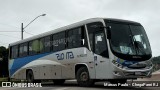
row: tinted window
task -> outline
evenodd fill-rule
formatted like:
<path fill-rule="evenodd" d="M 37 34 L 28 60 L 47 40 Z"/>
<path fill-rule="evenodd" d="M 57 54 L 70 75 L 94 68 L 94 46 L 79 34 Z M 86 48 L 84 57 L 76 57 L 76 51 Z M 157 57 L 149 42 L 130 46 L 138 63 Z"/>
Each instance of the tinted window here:
<path fill-rule="evenodd" d="M 23 55 L 23 44 L 20 44 L 19 47 L 19 57 L 22 57 Z"/>
<path fill-rule="evenodd" d="M 80 47 L 81 45 L 81 28 L 77 28 L 73 30 L 73 36 L 72 34 L 73 38 L 73 42 L 72 40 L 73 48 Z"/>
<path fill-rule="evenodd" d="M 56 34 L 54 35 L 53 36 L 53 51 L 58 51 L 58 35 Z"/>
<path fill-rule="evenodd" d="M 74 46 L 72 45 L 73 39 L 73 35 L 72 37 L 73 33 L 73 30 L 68 30 L 68 34 L 67 37 L 68 35 L 67 40 L 67 48 L 72 48 Z"/>
<path fill-rule="evenodd" d="M 65 48 L 65 43 L 66 45 L 65 38 L 65 32 L 61 32 L 61 33 L 54 34 L 53 37 L 53 51 L 55 51 L 64 50 Z"/>
<path fill-rule="evenodd" d="M 28 43 L 24 43 L 23 56 L 27 56 L 28 54 Z"/>
<path fill-rule="evenodd" d="M 84 27 L 77 27 L 79 28 L 72 29 L 67 31 L 67 39 L 66 40 L 67 44 L 67 48 L 71 48 L 84 47 L 82 46 L 87 47 L 88 47 L 87 39 L 86 35 L 86 31 L 85 31 Z"/>
<path fill-rule="evenodd" d="M 29 55 L 33 55 L 38 53 L 40 51 L 39 46 L 39 40 L 33 40 L 35 41 L 30 41 L 29 44 Z"/>
<path fill-rule="evenodd" d="M 50 36 L 46 36 L 48 37 L 45 37 L 45 52 L 49 52 L 51 47 L 51 42 L 50 44 L 51 39 L 50 41 Z"/>
<path fill-rule="evenodd" d="M 43 53 L 45 50 L 44 38 L 41 38 L 39 41 L 39 47 L 40 53 Z"/>
<path fill-rule="evenodd" d="M 13 58 L 17 58 L 18 56 L 18 46 L 13 46 L 11 50 L 11 57 Z"/>

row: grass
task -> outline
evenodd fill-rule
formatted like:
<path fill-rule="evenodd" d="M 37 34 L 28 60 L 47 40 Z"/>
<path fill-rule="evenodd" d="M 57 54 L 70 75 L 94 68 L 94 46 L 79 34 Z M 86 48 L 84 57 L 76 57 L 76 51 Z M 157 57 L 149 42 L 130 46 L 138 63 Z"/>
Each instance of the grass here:
<path fill-rule="evenodd" d="M 6 77 L 2 78 L 0 78 L 0 82 L 4 81 L 8 81 L 8 78 Z"/>
<path fill-rule="evenodd" d="M 8 78 L 6 77 L 2 78 L 1 76 L 0 81 L 0 86 L 2 86 L 2 82 L 7 82 L 8 80 Z"/>

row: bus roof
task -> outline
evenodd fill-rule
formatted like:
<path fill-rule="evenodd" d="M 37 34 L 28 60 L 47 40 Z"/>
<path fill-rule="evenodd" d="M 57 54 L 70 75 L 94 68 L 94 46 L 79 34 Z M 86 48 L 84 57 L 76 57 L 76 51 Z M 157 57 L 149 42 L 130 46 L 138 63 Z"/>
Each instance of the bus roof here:
<path fill-rule="evenodd" d="M 140 24 L 137 22 L 131 21 L 119 19 L 107 18 L 91 18 L 89 19 L 88 19 L 78 22 L 72 24 L 62 27 L 49 31 L 38 35 L 36 35 L 32 37 L 27 38 L 13 43 L 9 44 L 9 46 L 13 46 L 19 44 L 30 41 L 40 38 L 50 35 L 52 35 L 52 34 L 67 30 L 73 28 L 77 27 L 90 23 L 99 21 L 103 22 L 104 19 L 108 21 L 119 22 L 131 23 Z"/>

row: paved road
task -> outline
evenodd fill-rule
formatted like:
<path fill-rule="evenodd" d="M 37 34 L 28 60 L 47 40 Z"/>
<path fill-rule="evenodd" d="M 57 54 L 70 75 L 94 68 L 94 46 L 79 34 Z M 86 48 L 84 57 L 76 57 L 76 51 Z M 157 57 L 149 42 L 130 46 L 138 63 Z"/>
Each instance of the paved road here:
<path fill-rule="evenodd" d="M 99 82 L 94 85 L 96 86 L 90 87 L 79 87 L 76 82 L 77 81 L 66 81 L 64 85 L 58 86 L 51 83 L 43 83 L 42 86 L 44 87 L 32 88 L 12 88 L 14 87 L 10 88 L 0 87 L 0 90 L 105 90 L 103 89 L 110 90 L 125 90 L 123 89 L 128 90 L 136 90 L 134 89 L 139 90 L 160 90 L 160 87 L 116 87 L 104 86 L 104 82 Z"/>

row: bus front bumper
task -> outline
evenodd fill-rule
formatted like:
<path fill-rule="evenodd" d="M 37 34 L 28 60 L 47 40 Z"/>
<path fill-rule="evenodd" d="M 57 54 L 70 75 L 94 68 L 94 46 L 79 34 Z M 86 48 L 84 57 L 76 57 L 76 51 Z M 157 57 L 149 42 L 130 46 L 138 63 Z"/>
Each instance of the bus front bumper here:
<path fill-rule="evenodd" d="M 113 73 L 111 74 L 113 74 L 113 78 L 116 79 L 123 79 L 121 78 L 127 79 L 140 78 L 144 78 L 149 77 L 147 78 L 151 77 L 152 73 L 152 67 L 148 69 L 130 69 L 126 68 L 128 69 L 124 68 L 114 67 Z"/>

